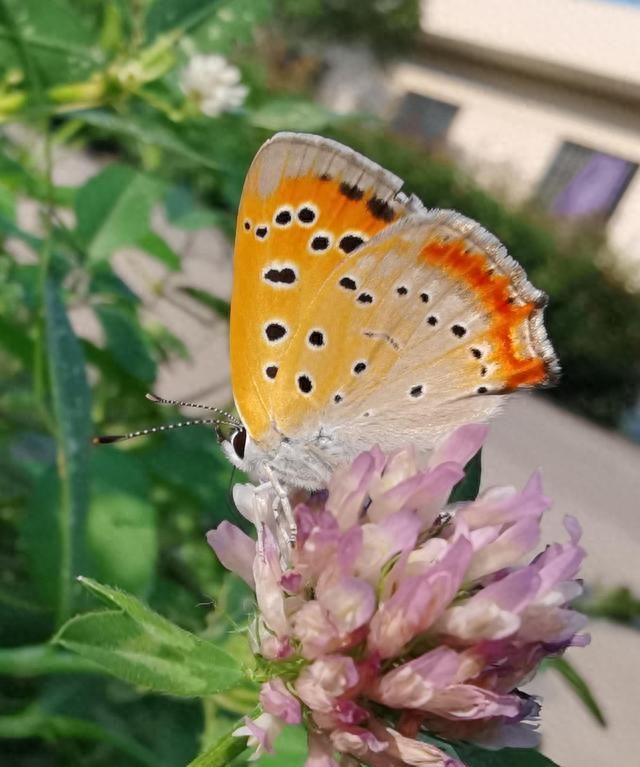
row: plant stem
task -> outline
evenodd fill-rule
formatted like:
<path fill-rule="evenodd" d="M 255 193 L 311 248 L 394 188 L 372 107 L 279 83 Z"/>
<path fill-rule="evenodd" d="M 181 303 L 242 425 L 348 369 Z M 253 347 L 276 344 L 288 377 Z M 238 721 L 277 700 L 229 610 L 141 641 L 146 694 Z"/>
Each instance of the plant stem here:
<path fill-rule="evenodd" d="M 238 726 L 242 726 L 242 722 L 237 722 L 229 732 L 221 737 L 216 743 L 194 759 L 187 767 L 226 767 L 233 759 L 241 754 L 247 747 L 247 738 L 233 736 L 232 733 Z"/>
<path fill-rule="evenodd" d="M 99 666 L 77 655 L 60 650 L 48 644 L 7 648 L 0 649 L 0 674 L 15 677 L 30 677 L 58 673 L 80 673 L 99 674 L 104 673 Z"/>

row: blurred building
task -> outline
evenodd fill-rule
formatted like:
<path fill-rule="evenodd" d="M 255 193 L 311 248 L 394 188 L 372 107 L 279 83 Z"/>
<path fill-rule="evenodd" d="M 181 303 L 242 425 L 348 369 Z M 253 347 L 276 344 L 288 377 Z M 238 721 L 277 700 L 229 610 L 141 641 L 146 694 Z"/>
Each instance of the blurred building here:
<path fill-rule="evenodd" d="M 379 111 L 399 131 L 433 148 L 445 148 L 483 184 L 517 201 L 530 200 L 554 216 L 581 224 L 605 224 L 611 248 L 622 256 L 633 284 L 640 287 L 640 36 L 640 3 L 588 0 L 422 0 L 422 43 L 411 59 L 393 64 L 387 71 L 384 97 L 379 93 Z M 346 60 L 343 68 L 337 60 L 332 91 L 338 106 L 365 109 L 370 106 L 371 86 L 353 93 L 349 104 L 346 69 L 354 73 L 353 61 Z"/>

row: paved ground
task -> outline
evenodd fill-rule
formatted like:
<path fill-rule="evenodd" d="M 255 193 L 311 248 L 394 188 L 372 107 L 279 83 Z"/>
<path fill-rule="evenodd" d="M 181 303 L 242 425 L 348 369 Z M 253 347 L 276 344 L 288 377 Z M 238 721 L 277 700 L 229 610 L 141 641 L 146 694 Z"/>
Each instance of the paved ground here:
<path fill-rule="evenodd" d="M 535 467 L 542 468 L 546 493 L 554 500 L 546 528 L 550 538 L 561 534 L 562 514 L 569 513 L 578 518 L 584 529 L 583 541 L 588 554 L 583 573 L 587 584 L 608 586 L 627 584 L 640 593 L 640 447 L 536 398 L 524 396 L 511 402 L 505 414 L 494 423 L 485 454 L 485 483 L 508 483 L 520 485 Z M 589 681 L 609 723 L 607 730 L 597 727 L 562 681 L 549 672 L 536 681 L 530 688 L 544 696 L 543 721 L 546 753 L 564 767 L 598 767 L 611 764 L 634 766 L 640 764 L 638 727 L 640 679 L 640 633 L 604 622 L 592 622 L 592 643 L 587 649 L 574 649 L 566 655 Z"/>
<path fill-rule="evenodd" d="M 546 526 L 549 537 L 565 534 L 560 527 L 563 513 L 575 514 L 584 528 L 584 542 L 589 554 L 584 573 L 588 583 L 608 586 L 627 584 L 640 593 L 640 447 L 551 406 L 546 400 L 524 396 L 512 400 L 505 412 L 494 424 L 485 453 L 485 484 L 522 484 L 534 468 L 542 468 L 547 492 L 555 501 Z M 167 326 L 191 348 L 194 363 L 178 362 L 163 369 L 157 389 L 163 395 L 221 403 L 230 401 L 225 324 L 178 293 L 177 287 L 206 285 L 223 297 L 229 294 L 231 275 L 229 247 L 215 231 L 189 233 L 170 231 L 164 222 L 157 220 L 184 261 L 184 269 L 179 275 L 167 275 L 156 263 L 129 251 L 117 256 L 118 271 L 147 301 L 149 313 Z M 610 764 L 632 767 L 640 763 L 638 725 L 640 681 L 640 633 L 603 623 L 592 624 L 593 643 L 588 649 L 571 651 L 569 658 L 590 682 L 610 724 L 607 730 L 598 728 L 562 682 L 549 672 L 530 687 L 545 696 L 544 716 L 545 752 L 563 767 L 599 767 Z M 70 156 L 55 170 L 66 183 L 75 183 L 93 172 L 85 160 Z M 83 332 L 100 335 L 91 317 L 85 314 L 73 318 Z M 153 287 L 164 283 L 166 297 L 159 298 Z"/>

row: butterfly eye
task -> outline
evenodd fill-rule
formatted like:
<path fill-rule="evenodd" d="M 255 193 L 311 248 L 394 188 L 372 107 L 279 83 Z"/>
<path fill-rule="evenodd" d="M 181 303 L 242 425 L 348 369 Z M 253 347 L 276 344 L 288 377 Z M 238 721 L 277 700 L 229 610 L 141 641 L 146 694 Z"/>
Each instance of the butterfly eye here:
<path fill-rule="evenodd" d="M 243 428 L 236 431 L 232 436 L 230 441 L 233 448 L 238 458 L 243 459 L 245 454 L 246 443 L 247 435 L 246 429 Z"/>

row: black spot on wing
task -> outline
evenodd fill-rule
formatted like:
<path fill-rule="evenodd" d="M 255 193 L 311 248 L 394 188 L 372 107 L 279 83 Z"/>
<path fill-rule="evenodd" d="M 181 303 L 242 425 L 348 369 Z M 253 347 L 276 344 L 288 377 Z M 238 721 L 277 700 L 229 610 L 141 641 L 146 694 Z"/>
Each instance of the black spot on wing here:
<path fill-rule="evenodd" d="M 309 207 L 303 206 L 298 212 L 298 217 L 299 221 L 305 224 L 310 224 L 314 222 L 316 218 L 316 213 L 313 209 Z"/>
<path fill-rule="evenodd" d="M 354 200 L 361 200 L 365 192 L 355 184 L 351 185 L 343 181 L 340 185 L 339 189 L 341 194 L 349 199 Z"/>
<path fill-rule="evenodd" d="M 274 284 L 283 284 L 290 285 L 296 282 L 296 273 L 292 268 L 286 267 L 281 269 L 271 268 L 265 272 L 264 276 L 265 280 Z"/>
<path fill-rule="evenodd" d="M 319 348 L 325 346 L 325 340 L 324 333 L 319 330 L 313 330 L 308 337 L 308 341 L 310 345 Z"/>
<path fill-rule="evenodd" d="M 345 253 L 350 253 L 358 247 L 364 242 L 363 238 L 357 235 L 349 234 L 342 237 L 339 242 L 339 248 Z"/>
<path fill-rule="evenodd" d="M 367 206 L 372 215 L 377 218 L 386 222 L 390 222 L 394 220 L 395 214 L 392 207 L 384 199 L 373 197 L 367 201 Z"/>
<path fill-rule="evenodd" d="M 265 330 L 265 334 L 267 338 L 270 342 L 275 342 L 280 340 L 286 335 L 287 331 L 284 325 L 280 323 L 276 322 L 271 322 L 266 326 Z"/>
<path fill-rule="evenodd" d="M 304 374 L 299 374 L 297 377 L 297 382 L 299 390 L 304 394 L 309 394 L 313 389 L 313 383 L 311 379 L 308 375 Z"/>
<path fill-rule="evenodd" d="M 278 211 L 274 219 L 275 223 L 280 226 L 285 226 L 289 224 L 292 218 L 291 210 L 283 209 Z"/>
<path fill-rule="evenodd" d="M 328 249 L 330 244 L 330 240 L 328 236 L 324 235 L 317 235 L 312 238 L 310 245 L 311 249 L 316 252 L 322 252 Z"/>

